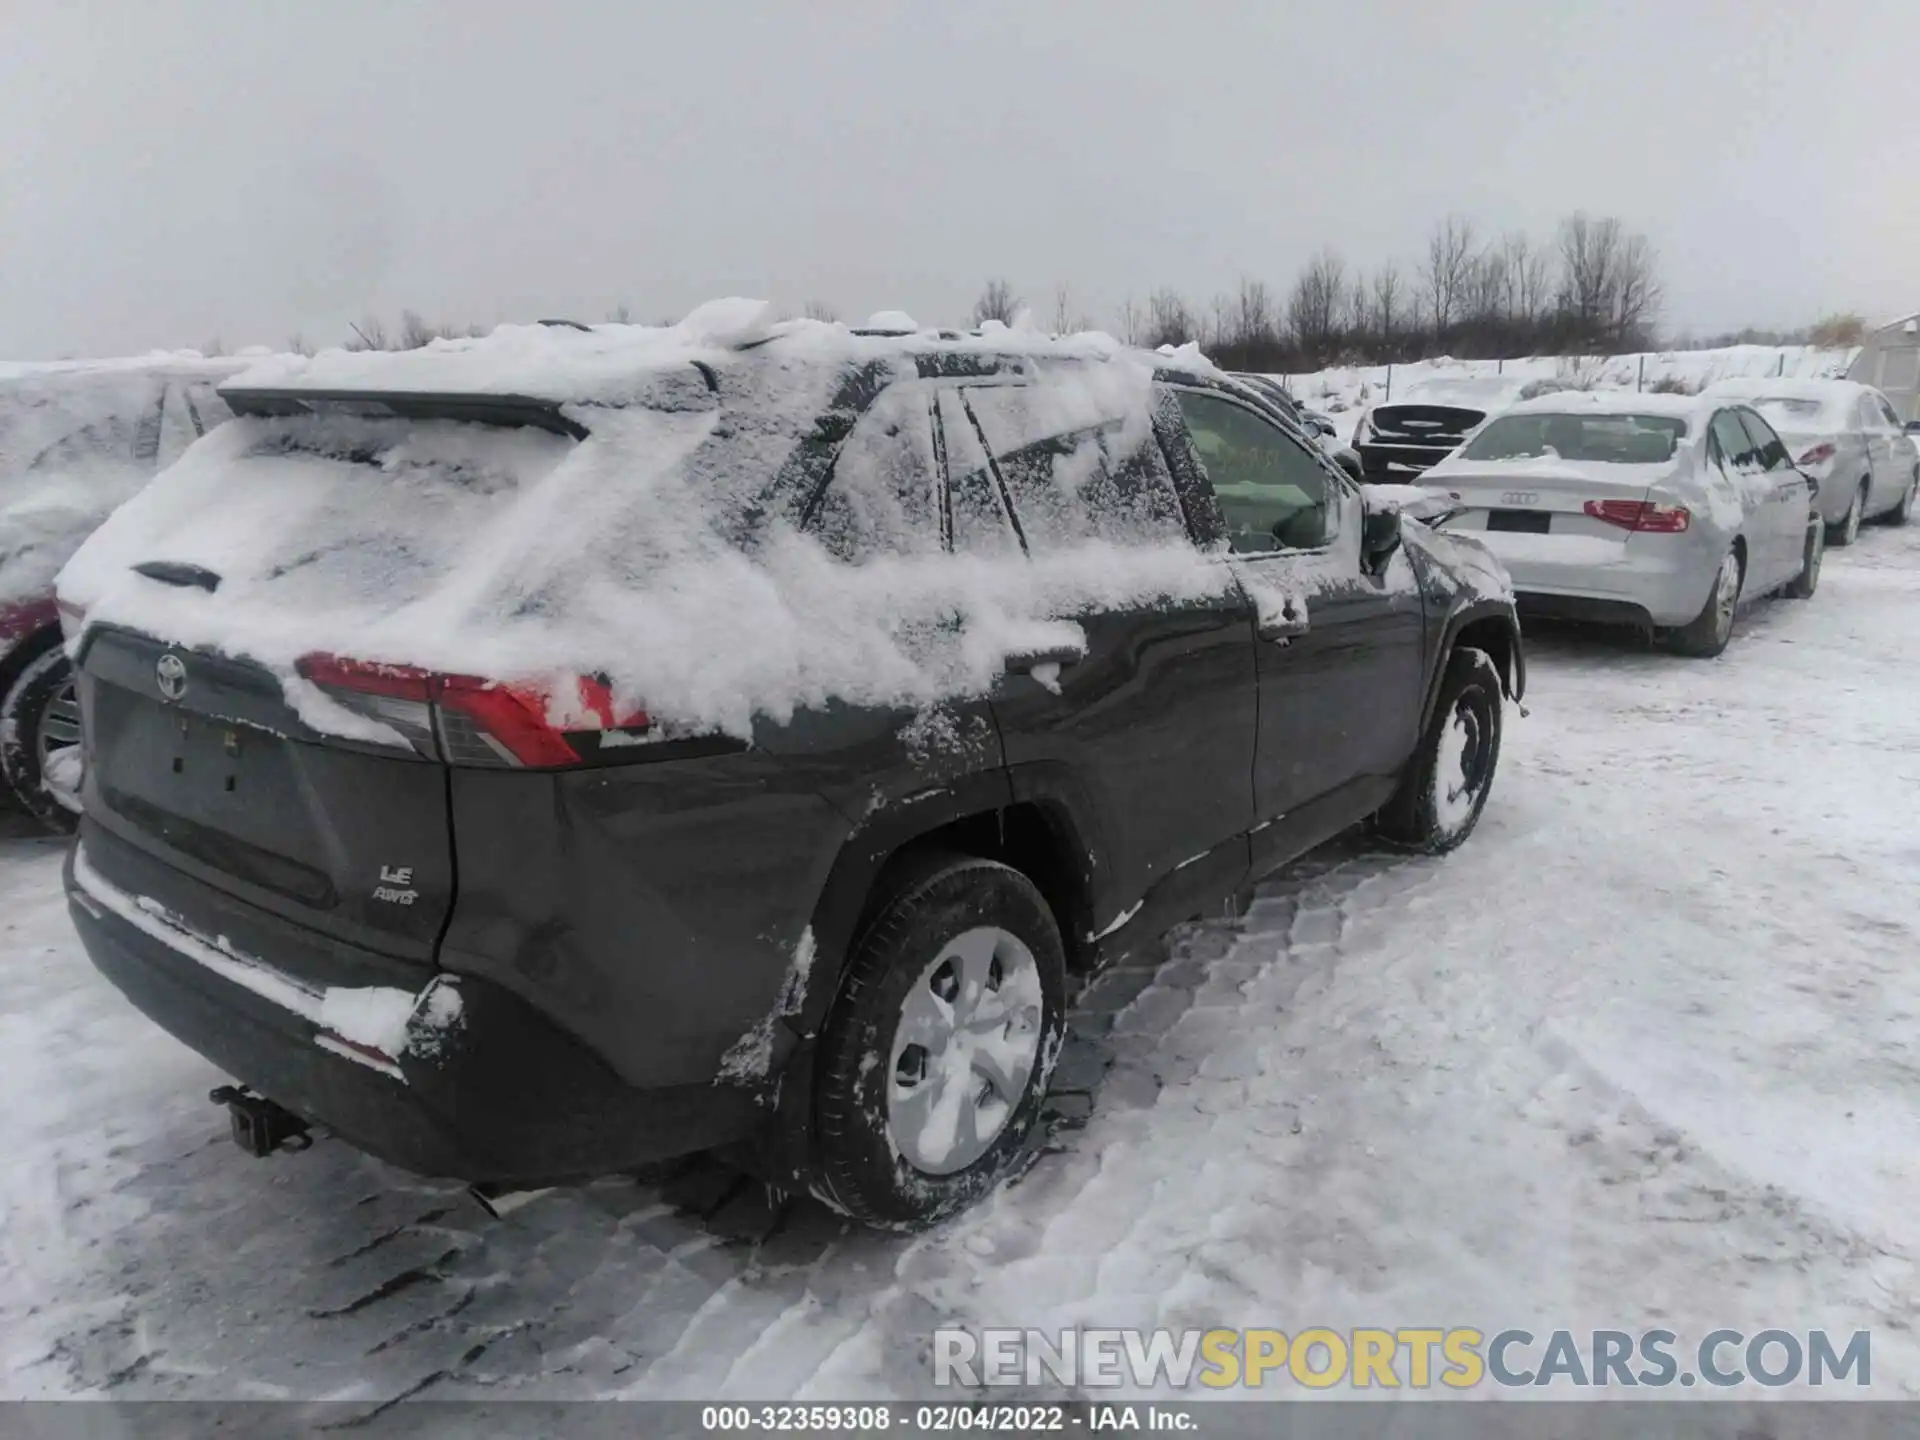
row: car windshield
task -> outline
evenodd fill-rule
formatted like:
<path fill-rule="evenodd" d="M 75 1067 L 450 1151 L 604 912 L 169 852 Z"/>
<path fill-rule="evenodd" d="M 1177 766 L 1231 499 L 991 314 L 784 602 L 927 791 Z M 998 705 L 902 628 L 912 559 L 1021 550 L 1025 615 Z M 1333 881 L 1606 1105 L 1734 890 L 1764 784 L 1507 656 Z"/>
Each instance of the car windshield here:
<path fill-rule="evenodd" d="M 1636 414 L 1581 415 L 1560 413 L 1534 413 L 1497 418 L 1461 451 L 1461 459 L 1496 460 L 1536 458 L 1551 455 L 1567 461 L 1627 464 L 1655 464 L 1671 459 L 1687 428 L 1680 417 Z"/>

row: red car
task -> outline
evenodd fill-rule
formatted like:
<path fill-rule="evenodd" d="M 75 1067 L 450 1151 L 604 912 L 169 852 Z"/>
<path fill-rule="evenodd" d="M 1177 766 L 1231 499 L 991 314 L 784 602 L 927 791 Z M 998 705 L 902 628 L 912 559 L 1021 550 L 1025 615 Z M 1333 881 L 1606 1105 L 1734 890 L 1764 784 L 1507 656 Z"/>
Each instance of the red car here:
<path fill-rule="evenodd" d="M 255 362 L 255 358 L 207 360 L 193 355 L 161 355 L 131 360 L 0 366 L 0 798 L 9 799 L 57 829 L 71 828 L 76 810 L 81 755 L 79 718 L 53 594 L 53 580 L 73 551 L 112 510 L 210 428 L 230 417 L 214 387 Z"/>

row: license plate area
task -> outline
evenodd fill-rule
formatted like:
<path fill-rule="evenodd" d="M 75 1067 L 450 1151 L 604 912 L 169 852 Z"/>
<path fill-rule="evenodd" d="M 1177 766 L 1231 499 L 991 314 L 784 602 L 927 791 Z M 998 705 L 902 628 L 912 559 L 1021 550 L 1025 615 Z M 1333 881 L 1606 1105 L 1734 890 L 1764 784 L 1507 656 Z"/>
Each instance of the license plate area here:
<path fill-rule="evenodd" d="M 1487 526 L 1488 531 L 1545 535 L 1550 533 L 1551 513 L 1522 510 L 1496 509 L 1489 512 Z"/>

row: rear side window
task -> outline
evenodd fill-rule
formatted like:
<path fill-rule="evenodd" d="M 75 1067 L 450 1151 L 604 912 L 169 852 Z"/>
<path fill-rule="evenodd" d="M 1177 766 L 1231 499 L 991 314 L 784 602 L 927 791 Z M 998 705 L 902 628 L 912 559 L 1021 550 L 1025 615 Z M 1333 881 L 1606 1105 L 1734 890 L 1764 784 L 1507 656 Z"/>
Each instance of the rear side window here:
<path fill-rule="evenodd" d="M 932 413 L 934 390 L 922 382 L 907 382 L 885 390 L 860 417 L 836 454 L 832 472 L 806 526 L 836 558 L 855 563 L 883 554 L 935 553 L 941 549 L 941 531 L 936 506 L 936 470 Z"/>
<path fill-rule="evenodd" d="M 1755 464 L 1752 454 L 1752 442 L 1736 413 L 1730 410 L 1724 410 L 1716 414 L 1711 424 L 1710 431 L 1715 446 L 1722 460 L 1731 468 L 1745 468 Z"/>
<path fill-rule="evenodd" d="M 1175 392 L 1198 455 L 1218 500 L 1233 551 L 1246 552 L 1319 548 L 1333 537 L 1337 512 L 1336 481 L 1303 445 L 1268 421 L 1221 397 L 1182 389 Z"/>
<path fill-rule="evenodd" d="M 998 481 L 959 391 L 945 390 L 938 397 L 939 436 L 947 464 L 947 520 L 954 552 L 963 554 L 998 555 L 1020 552 L 1021 545 Z"/>
<path fill-rule="evenodd" d="M 1788 469 L 1792 464 L 1791 457 L 1784 444 L 1768 424 L 1755 411 L 1743 410 L 1738 414 L 1750 439 L 1753 453 L 1759 466 L 1768 470 Z"/>
<path fill-rule="evenodd" d="M 1168 468 L 1153 435 L 1144 400 L 1134 413 L 1116 416 L 1089 401 L 1101 397 L 1043 386 L 970 387 L 961 394 L 974 451 L 956 445 L 949 450 L 955 548 L 968 548 L 969 525 L 985 527 L 987 513 L 1008 504 L 1028 549 L 1035 554 L 1092 538 L 1120 544 L 1187 543 L 1186 521 Z M 968 467 L 960 456 L 977 453 L 982 432 L 993 451 L 993 464 Z"/>
<path fill-rule="evenodd" d="M 1903 428 L 1901 421 L 1889 401 L 1884 396 L 1873 396 L 1872 403 L 1879 412 L 1881 422 L 1898 431 Z"/>

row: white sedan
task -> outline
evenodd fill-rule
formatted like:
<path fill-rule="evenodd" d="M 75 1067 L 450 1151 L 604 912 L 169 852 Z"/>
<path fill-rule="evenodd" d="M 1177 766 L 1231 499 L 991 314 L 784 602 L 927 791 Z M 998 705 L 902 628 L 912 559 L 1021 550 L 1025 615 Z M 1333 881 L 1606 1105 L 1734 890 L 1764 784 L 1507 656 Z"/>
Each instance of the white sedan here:
<path fill-rule="evenodd" d="M 1820 507 L 1834 545 L 1851 545 L 1865 521 L 1881 518 L 1892 524 L 1905 524 L 1912 513 L 1920 486 L 1920 453 L 1886 396 L 1872 387 L 1850 381 L 1741 378 L 1717 382 L 1704 393 L 1708 397 L 1750 404 L 1770 422 L 1786 442 L 1799 467 L 1819 481 Z"/>
<path fill-rule="evenodd" d="M 1737 401 L 1634 393 L 1567 392 L 1515 404 L 1420 479 L 1420 486 L 1461 506 L 1450 527 L 1473 532 L 1507 565 L 1524 614 L 1635 624 L 1660 634 L 1684 654 L 1717 656 L 1728 644 L 1741 601 L 1781 589 L 1804 599 L 1817 584 L 1826 531 L 1813 502 L 1818 485 L 1797 467 L 1784 442 L 1758 412 Z"/>

